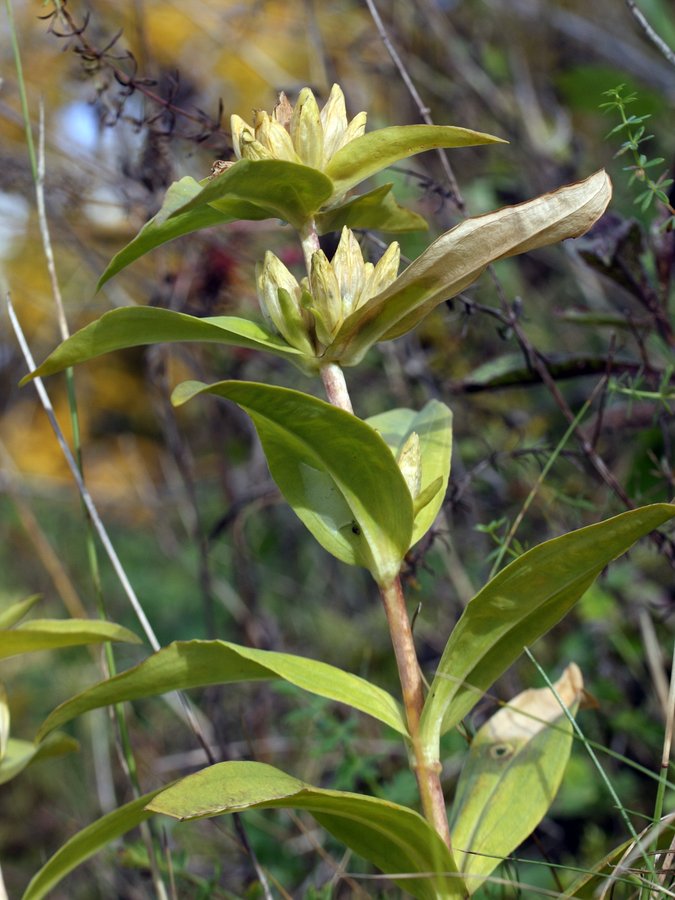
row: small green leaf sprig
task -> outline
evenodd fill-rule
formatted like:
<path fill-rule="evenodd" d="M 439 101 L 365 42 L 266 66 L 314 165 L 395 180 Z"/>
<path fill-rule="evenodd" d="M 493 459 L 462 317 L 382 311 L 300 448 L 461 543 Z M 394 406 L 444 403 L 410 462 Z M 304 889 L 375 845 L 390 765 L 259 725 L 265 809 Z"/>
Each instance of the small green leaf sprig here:
<path fill-rule="evenodd" d="M 670 202 L 667 190 L 673 183 L 673 179 L 667 179 L 665 170 L 655 179 L 647 172 L 666 162 L 661 156 L 650 160 L 644 152 L 644 144 L 653 139 L 654 135 L 646 134 L 645 122 L 651 118 L 650 113 L 640 116 L 627 114 L 627 107 L 637 99 L 637 94 L 627 92 L 625 84 L 621 84 L 616 87 L 602 93 L 610 99 L 599 105 L 606 112 L 616 112 L 622 121 L 606 135 L 606 139 L 618 134 L 624 133 L 625 138 L 614 158 L 629 154 L 633 161 L 632 165 L 624 166 L 623 171 L 630 172 L 629 187 L 637 183 L 643 188 L 635 198 L 634 203 L 639 204 L 643 212 L 649 209 L 655 199 L 659 201 L 671 214 L 663 227 L 675 221 L 675 209 Z"/>

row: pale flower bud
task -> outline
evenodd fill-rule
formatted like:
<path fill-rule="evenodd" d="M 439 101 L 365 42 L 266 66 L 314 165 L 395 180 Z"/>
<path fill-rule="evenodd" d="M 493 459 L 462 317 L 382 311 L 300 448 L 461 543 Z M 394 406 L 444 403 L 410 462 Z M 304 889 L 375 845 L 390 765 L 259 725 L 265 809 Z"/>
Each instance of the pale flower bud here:
<path fill-rule="evenodd" d="M 294 149 L 290 134 L 283 125 L 263 111 L 256 114 L 256 123 L 255 134 L 257 139 L 264 148 L 270 152 L 272 158 L 285 160 L 299 164 L 301 161 Z"/>
<path fill-rule="evenodd" d="M 237 115 L 231 115 L 231 129 L 234 153 L 238 160 L 243 158 L 252 160 L 269 159 L 274 158 L 271 152 L 256 139 L 255 130 Z"/>
<path fill-rule="evenodd" d="M 313 168 L 321 169 L 323 162 L 324 142 L 323 129 L 318 105 L 311 90 L 305 87 L 299 95 L 290 124 L 290 135 L 296 151 L 302 163 Z"/>
<path fill-rule="evenodd" d="M 324 162 L 325 164 L 342 145 L 343 139 L 348 126 L 344 96 L 342 91 L 338 85 L 334 84 L 331 90 L 329 98 L 321 111 L 321 118 L 324 134 Z"/>
<path fill-rule="evenodd" d="M 360 246 L 353 233 L 348 228 L 343 228 L 339 244 L 332 261 L 332 267 L 337 279 L 342 300 L 343 317 L 348 316 L 359 304 L 359 300 L 366 282 L 366 271 Z"/>
<path fill-rule="evenodd" d="M 257 288 L 260 305 L 264 316 L 291 345 L 309 355 L 314 353 L 309 335 L 312 318 L 302 305 L 303 291 L 297 280 L 282 262 L 269 250 L 265 256 L 263 265 L 257 267 Z"/>
<path fill-rule="evenodd" d="M 392 242 L 380 259 L 370 274 L 362 295 L 362 303 L 384 290 L 397 278 L 400 261 L 400 245 L 396 242 Z"/>
<path fill-rule="evenodd" d="M 309 280 L 313 304 L 311 311 L 315 319 L 317 337 L 324 346 L 328 346 L 332 341 L 343 319 L 342 310 L 342 304 L 338 282 L 334 272 L 323 251 L 319 250 L 312 255 Z"/>

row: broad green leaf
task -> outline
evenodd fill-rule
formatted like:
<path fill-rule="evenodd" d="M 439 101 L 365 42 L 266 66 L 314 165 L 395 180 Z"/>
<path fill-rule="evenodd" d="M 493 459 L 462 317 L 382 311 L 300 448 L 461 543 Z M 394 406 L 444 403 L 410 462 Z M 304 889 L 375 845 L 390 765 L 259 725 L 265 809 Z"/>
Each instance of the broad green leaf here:
<path fill-rule="evenodd" d="M 206 181 L 200 192 L 189 199 L 187 203 L 176 210 L 171 216 L 181 216 L 207 205 L 230 216 L 231 204 L 243 201 L 263 210 L 266 218 L 279 218 L 297 227 L 304 225 L 333 194 L 333 186 L 329 178 L 316 169 L 283 160 L 250 160 L 242 159 L 218 175 Z"/>
<path fill-rule="evenodd" d="M 252 161 L 241 160 L 215 177 L 199 182 L 188 176 L 170 185 L 160 210 L 128 245 L 116 254 L 99 280 L 99 289 L 112 277 L 135 260 L 159 246 L 180 236 L 199 230 L 240 220 L 259 220 L 267 218 L 279 218 L 301 226 L 332 194 L 332 182 L 316 170 L 283 161 L 271 160 Z"/>
<path fill-rule="evenodd" d="M 34 743 L 29 741 L 11 738 L 8 741 L 5 755 L 0 762 L 0 784 L 7 782 L 15 777 L 28 766 L 43 759 L 55 757 L 79 750 L 79 742 L 64 734 L 55 732 L 43 741 Z"/>
<path fill-rule="evenodd" d="M 317 214 L 315 221 L 320 234 L 336 231 L 340 231 L 344 226 L 353 229 L 370 229 L 393 233 L 406 232 L 416 230 L 426 230 L 428 226 L 425 220 L 418 214 L 399 205 L 396 201 L 392 191 L 393 184 L 385 184 L 365 194 L 354 197 L 339 205 Z"/>
<path fill-rule="evenodd" d="M 30 652 L 109 641 L 115 641 L 139 644 L 141 640 L 132 632 L 116 624 L 101 620 L 78 619 L 56 620 L 31 620 L 14 628 L 0 631 L 0 659 Z"/>
<path fill-rule="evenodd" d="M 185 642 L 174 642 L 131 669 L 95 685 L 63 703 L 53 711 L 40 728 L 39 738 L 86 711 L 112 704 L 164 693 L 210 685 L 254 680 L 281 679 L 311 693 L 346 704 L 383 722 L 405 737 L 408 733 L 401 708 L 390 694 L 362 678 L 322 662 L 278 652 L 251 649 L 227 642 L 194 640 Z"/>
<path fill-rule="evenodd" d="M 200 318 L 156 307 L 129 307 L 110 311 L 74 334 L 56 348 L 36 370 L 21 381 L 22 385 L 35 377 L 46 376 L 112 351 L 156 343 L 198 341 L 212 342 L 266 351 L 301 365 L 304 358 L 301 352 L 255 323 L 238 317 L 222 316 Z"/>
<path fill-rule="evenodd" d="M 446 126 L 410 125 L 388 127 L 365 134 L 350 141 L 332 156 L 325 169 L 325 174 L 334 182 L 334 196 L 340 196 L 356 185 L 380 171 L 401 160 L 425 151 L 441 148 L 453 148 L 505 142 L 501 138 L 459 127 Z"/>
<path fill-rule="evenodd" d="M 654 504 L 624 513 L 605 521 L 566 534 L 532 548 L 503 569 L 470 601 L 450 637 L 438 666 L 421 718 L 420 733 L 425 753 L 429 759 L 437 759 L 440 735 L 455 726 L 470 710 L 488 688 L 520 655 L 524 647 L 529 646 L 558 622 L 580 598 L 608 563 L 626 551 L 639 539 L 675 516 L 675 504 Z"/>
<path fill-rule="evenodd" d="M 146 794 L 102 817 L 76 834 L 60 848 L 34 876 L 22 896 L 22 900 L 40 900 L 47 895 L 71 872 L 94 855 L 104 847 L 147 820 L 153 814 L 146 809 L 147 804 L 164 788 Z"/>
<path fill-rule="evenodd" d="M 459 293 L 477 279 L 487 266 L 496 261 L 583 234 L 603 213 L 611 197 L 611 186 L 606 172 L 600 171 L 584 181 L 566 186 L 527 202 L 464 221 L 437 239 L 386 289 L 373 297 L 344 320 L 326 357 L 346 365 L 356 365 L 375 342 L 397 338 L 413 328 L 440 303 Z"/>
<path fill-rule="evenodd" d="M 450 820 L 453 847 L 470 893 L 478 889 L 485 878 L 517 847 L 529 836 L 547 812 L 559 788 L 570 754 L 572 742 L 572 727 L 561 708 L 558 697 L 574 715 L 582 696 L 583 680 L 577 665 L 571 664 L 555 685 L 557 695 L 549 688 L 525 690 L 490 718 L 476 733 L 458 782 Z"/>
<path fill-rule="evenodd" d="M 168 189 L 161 208 L 158 213 L 145 224 L 133 240 L 115 255 L 98 281 L 97 290 L 101 288 L 108 280 L 137 259 L 159 246 L 183 235 L 202 229 L 234 221 L 240 218 L 266 218 L 266 212 L 240 202 L 239 207 L 235 204 L 228 210 L 217 210 L 207 206 L 185 213 L 176 212 L 202 190 L 202 186 L 192 178 L 187 176 L 172 184 Z"/>
<path fill-rule="evenodd" d="M 435 900 L 465 897 L 465 886 L 457 873 L 452 855 L 439 836 L 419 814 L 410 809 L 376 798 L 345 792 L 316 788 L 269 765 L 255 762 L 226 762 L 209 767 L 176 783 L 159 794 L 147 805 L 150 810 L 184 820 L 198 819 L 251 809 L 274 808 L 304 809 L 310 812 L 323 827 L 357 853 L 367 859 L 388 875 L 409 894 L 421 900 Z M 397 877 L 405 874 L 418 877 Z"/>
<path fill-rule="evenodd" d="M 409 409 L 396 409 L 373 416 L 366 420 L 369 425 L 379 432 L 397 458 L 411 433 L 416 432 L 420 439 L 422 477 L 420 497 L 424 497 L 437 485 L 435 492 L 415 515 L 411 546 L 417 542 L 431 527 L 442 505 L 445 495 L 450 472 L 452 441 L 452 414 L 448 407 L 435 400 L 430 400 L 418 414 Z"/>
<path fill-rule="evenodd" d="M 296 391 L 247 382 L 224 381 L 210 386 L 197 382 L 186 382 L 176 387 L 172 400 L 180 405 L 198 394 L 211 393 L 232 400 L 250 415 L 256 427 L 273 477 L 287 501 L 322 546 L 342 561 L 367 567 L 379 584 L 388 584 L 398 574 L 402 560 L 410 545 L 413 521 L 411 495 L 391 453 L 380 436 L 362 420 L 321 400 Z"/>
<path fill-rule="evenodd" d="M 0 629 L 10 628 L 22 619 L 27 613 L 40 599 L 40 595 L 34 595 L 24 600 L 16 602 L 0 612 Z"/>

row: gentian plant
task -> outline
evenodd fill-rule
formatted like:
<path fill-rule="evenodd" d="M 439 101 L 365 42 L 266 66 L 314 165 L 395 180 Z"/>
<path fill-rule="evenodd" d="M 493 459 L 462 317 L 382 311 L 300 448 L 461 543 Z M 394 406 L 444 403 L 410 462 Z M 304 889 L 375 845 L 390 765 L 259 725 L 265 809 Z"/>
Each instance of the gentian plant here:
<path fill-rule="evenodd" d="M 255 762 L 226 762 L 209 766 L 108 815 L 73 838 L 33 879 L 24 900 L 42 897 L 58 879 L 109 840 L 156 813 L 189 820 L 258 808 L 283 807 L 308 810 L 325 829 L 392 878 L 407 893 L 422 900 L 468 897 L 542 819 L 559 787 L 572 745 L 572 717 L 584 693 L 581 672 L 571 663 L 554 689 L 527 690 L 490 719 L 475 735 L 454 799 L 443 796 L 440 743 L 520 654 L 568 612 L 606 565 L 643 536 L 675 516 L 675 505 L 655 503 L 534 546 L 502 570 L 469 602 L 426 686 L 418 661 L 400 576 L 405 555 L 429 531 L 444 501 L 451 463 L 452 413 L 444 403 L 432 399 L 422 410 L 392 409 L 364 420 L 354 414 L 344 374 L 378 342 L 393 340 L 411 331 L 439 304 L 467 288 L 494 261 L 584 234 L 602 214 L 611 198 L 610 182 L 604 171 L 524 203 L 463 221 L 436 240 L 399 275 L 399 246 L 392 242 L 375 265 L 365 260 L 353 229 L 405 232 L 425 225 L 417 214 L 396 204 L 390 184 L 354 194 L 358 184 L 395 162 L 425 150 L 497 143 L 496 137 L 456 127 L 418 125 L 367 131 L 365 112 L 348 121 L 342 91 L 336 85 L 322 110 L 309 89 L 302 90 L 294 107 L 282 93 L 273 113 L 257 112 L 251 124 L 232 116 L 233 161 L 215 163 L 212 175 L 199 182 L 187 176 L 170 187 L 160 211 L 108 265 L 100 285 L 151 249 L 189 232 L 239 220 L 281 219 L 297 231 L 307 271 L 299 278 L 269 251 L 255 273 L 263 320 L 230 316 L 199 318 L 160 308 L 125 308 L 109 312 L 62 343 L 30 377 L 47 375 L 113 350 L 158 342 L 207 341 L 272 353 L 323 381 L 328 402 L 283 386 L 235 381 L 181 383 L 172 394 L 176 405 L 210 394 L 238 404 L 254 422 L 272 475 L 285 499 L 321 546 L 344 563 L 367 568 L 379 589 L 400 679 L 399 698 L 356 675 L 317 660 L 216 641 L 177 641 L 129 670 L 93 686 L 59 706 L 44 723 L 38 739 L 87 710 L 171 690 L 243 680 L 279 679 L 379 720 L 401 736 L 419 789 L 419 811 L 366 795 L 315 787 L 272 766 Z M 318 237 L 331 231 L 341 234 L 332 260 L 321 250 Z"/>

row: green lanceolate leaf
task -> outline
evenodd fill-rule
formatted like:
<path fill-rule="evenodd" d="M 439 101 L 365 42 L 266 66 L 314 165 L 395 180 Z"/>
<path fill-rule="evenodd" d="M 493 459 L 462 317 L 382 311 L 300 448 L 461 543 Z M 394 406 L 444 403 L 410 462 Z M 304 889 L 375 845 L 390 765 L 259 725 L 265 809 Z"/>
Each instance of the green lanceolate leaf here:
<path fill-rule="evenodd" d="M 524 691 L 489 719 L 474 736 L 458 782 L 450 819 L 453 848 L 470 892 L 474 893 L 488 874 L 532 833 L 547 812 L 558 790 L 569 758 L 572 742 L 572 728 L 560 705 L 558 696 L 573 715 L 582 697 L 583 680 L 577 666 L 572 663 L 554 686 L 558 698 L 550 687 Z"/>
<path fill-rule="evenodd" d="M 624 513 L 603 522 L 574 531 L 532 548 L 501 571 L 470 601 L 450 637 L 438 666 L 421 718 L 420 733 L 425 753 L 429 759 L 437 759 L 440 735 L 453 727 L 465 716 L 488 688 L 520 655 L 524 647 L 529 646 L 558 622 L 580 598 L 608 563 L 626 551 L 640 538 L 675 517 L 675 504 L 655 504 Z"/>
<path fill-rule="evenodd" d="M 34 876 L 22 896 L 22 900 L 40 900 L 47 895 L 71 872 L 107 845 L 148 819 L 152 814 L 145 807 L 160 791 L 154 791 L 144 795 L 106 815 L 80 831 L 62 846 Z"/>
<path fill-rule="evenodd" d="M 200 318 L 156 307 L 130 307 L 110 311 L 74 334 L 56 348 L 36 370 L 22 380 L 22 384 L 36 377 L 46 376 L 112 351 L 156 343 L 202 341 L 267 351 L 290 361 L 300 364 L 304 358 L 301 352 L 256 323 L 237 317 L 223 316 Z"/>
<path fill-rule="evenodd" d="M 34 595 L 24 600 L 13 604 L 5 609 L 0 611 L 0 629 L 9 628 L 21 620 L 40 599 L 40 595 Z"/>
<path fill-rule="evenodd" d="M 69 736 L 56 732 L 43 741 L 35 743 L 18 739 L 9 738 L 4 756 L 0 762 L 0 785 L 14 778 L 28 766 L 41 760 L 70 753 L 79 750 L 79 743 Z"/>
<path fill-rule="evenodd" d="M 116 254 L 99 280 L 99 289 L 111 278 L 128 265 L 155 248 L 180 236 L 199 230 L 240 220 L 260 220 L 268 218 L 280 218 L 298 226 L 303 224 L 332 194 L 332 183 L 318 171 L 296 164 L 273 160 L 250 161 L 241 160 L 218 176 L 199 182 L 188 176 L 170 185 L 160 210 L 128 245 Z"/>
<path fill-rule="evenodd" d="M 182 780 L 156 796 L 148 805 L 149 810 L 183 820 L 198 819 L 251 809 L 274 808 L 306 809 L 330 833 L 387 874 L 409 894 L 421 900 L 435 900 L 465 897 L 466 892 L 450 852 L 439 836 L 425 820 L 412 810 L 383 800 L 351 793 L 316 788 L 269 765 L 253 762 L 227 762 L 212 766 Z"/>
<path fill-rule="evenodd" d="M 170 215 L 175 217 L 194 212 L 199 208 L 208 205 L 229 215 L 234 205 L 241 202 L 252 204 L 264 212 L 264 218 L 279 218 L 297 227 L 304 225 L 333 194 L 333 186 L 330 179 L 316 169 L 283 160 L 250 160 L 242 159 L 218 175 L 204 182 L 202 189 Z M 249 218 L 244 215 L 236 218 Z"/>
<path fill-rule="evenodd" d="M 272 476 L 291 507 L 324 548 L 343 561 L 368 568 L 379 584 L 388 584 L 398 574 L 402 560 L 410 545 L 413 524 L 412 497 L 390 451 L 380 436 L 360 419 L 323 401 L 296 391 L 254 383 L 226 381 L 208 386 L 198 382 L 186 382 L 174 390 L 173 403 L 180 404 L 199 394 L 210 393 L 232 400 L 250 415 L 257 429 Z"/>
<path fill-rule="evenodd" d="M 493 262 L 583 234 L 603 213 L 611 197 L 611 186 L 606 172 L 600 171 L 584 181 L 564 187 L 525 203 L 464 221 L 437 239 L 387 288 L 373 297 L 345 319 L 326 355 L 327 359 L 338 361 L 343 365 L 356 365 L 375 341 L 396 339 L 414 327 L 439 304 L 464 290 Z"/>
<path fill-rule="evenodd" d="M 411 546 L 417 542 L 431 527 L 443 503 L 449 478 L 452 446 L 452 414 L 448 407 L 433 399 L 418 413 L 408 409 L 397 409 L 376 415 L 366 420 L 369 425 L 379 432 L 397 458 L 413 431 L 419 436 L 421 456 L 421 487 L 419 496 L 427 501 L 415 513 Z"/>
<path fill-rule="evenodd" d="M 109 641 L 114 641 L 138 644 L 142 642 L 135 634 L 123 627 L 106 621 L 82 619 L 54 620 L 33 620 L 10 629 L 0 631 L 0 659 L 30 652 Z"/>
<path fill-rule="evenodd" d="M 392 233 L 398 233 L 419 230 L 426 230 L 428 226 L 425 220 L 418 214 L 399 205 L 392 192 L 393 184 L 386 184 L 365 194 L 354 197 L 339 205 L 317 214 L 315 221 L 320 234 L 336 231 L 340 231 L 344 226 L 353 229 L 369 229 Z"/>
<path fill-rule="evenodd" d="M 364 679 L 323 662 L 283 653 L 252 649 L 221 641 L 202 641 L 174 642 L 135 667 L 93 686 L 65 702 L 55 709 L 39 729 L 40 737 L 86 711 L 112 704 L 175 691 L 211 685 L 256 680 L 281 679 L 313 694 L 342 703 L 367 714 L 389 726 L 405 737 L 408 733 L 401 708 L 391 695 Z"/>
<path fill-rule="evenodd" d="M 334 154 L 325 169 L 325 174 L 334 182 L 334 196 L 340 196 L 356 185 L 380 171 L 401 160 L 425 151 L 440 148 L 454 148 L 504 142 L 501 138 L 459 127 L 444 126 L 412 125 L 389 127 L 370 132 L 352 140 Z"/>
<path fill-rule="evenodd" d="M 230 209 L 229 213 L 206 206 L 186 214 L 175 213 L 202 190 L 200 183 L 188 176 L 171 185 L 168 189 L 161 208 L 157 214 L 145 224 L 133 240 L 115 255 L 98 281 L 97 289 L 101 288 L 113 276 L 136 260 L 157 247 L 174 239 L 194 231 L 234 221 L 238 218 L 237 212 L 246 212 L 246 207 Z M 257 218 L 250 213 L 257 211 L 255 206 L 248 209 L 249 215 L 244 217 Z M 259 209 L 257 219 L 266 217 L 263 211 Z"/>

